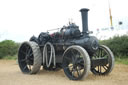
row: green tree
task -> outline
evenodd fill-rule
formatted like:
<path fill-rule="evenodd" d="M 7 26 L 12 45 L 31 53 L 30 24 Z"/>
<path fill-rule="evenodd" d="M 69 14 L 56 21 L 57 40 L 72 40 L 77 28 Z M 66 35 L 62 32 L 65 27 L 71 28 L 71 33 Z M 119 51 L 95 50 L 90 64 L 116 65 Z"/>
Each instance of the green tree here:
<path fill-rule="evenodd" d="M 18 44 L 11 40 L 5 40 L 1 42 L 0 43 L 0 59 L 4 57 L 5 56 L 12 56 L 16 54 L 18 50 L 19 44 Z"/>
<path fill-rule="evenodd" d="M 122 35 L 124 36 L 116 36 L 107 40 L 105 40 L 101 41 L 101 44 L 104 44 L 108 46 L 113 52 L 115 56 L 119 57 L 124 56 L 128 56 L 128 36 L 126 35 Z"/>

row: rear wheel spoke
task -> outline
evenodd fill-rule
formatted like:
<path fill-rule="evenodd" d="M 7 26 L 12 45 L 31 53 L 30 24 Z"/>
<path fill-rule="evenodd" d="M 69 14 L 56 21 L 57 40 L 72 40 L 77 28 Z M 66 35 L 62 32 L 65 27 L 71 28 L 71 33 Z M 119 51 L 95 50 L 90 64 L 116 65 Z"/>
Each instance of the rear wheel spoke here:
<path fill-rule="evenodd" d="M 19 51 L 23 54 L 26 55 L 26 52 L 22 51 Z"/>
<path fill-rule="evenodd" d="M 65 67 L 67 69 L 73 68 L 73 65 Z"/>
<path fill-rule="evenodd" d="M 28 52 L 29 46 L 26 46 L 26 54 L 28 54 Z"/>
<path fill-rule="evenodd" d="M 80 76 L 78 69 L 77 71 L 77 75 Z"/>
<path fill-rule="evenodd" d="M 70 58 L 66 56 L 65 59 L 69 61 L 71 61 L 71 58 Z"/>
<path fill-rule="evenodd" d="M 31 65 L 27 65 L 29 66 L 29 70 L 31 71 Z"/>
<path fill-rule="evenodd" d="M 81 74 L 81 73 L 80 69 L 76 68 L 77 74 L 79 77 Z"/>
<path fill-rule="evenodd" d="M 73 68 L 72 73 L 72 77 L 74 77 L 75 71 Z"/>
<path fill-rule="evenodd" d="M 34 53 L 31 53 L 32 51 L 31 47 L 30 49 L 29 47 L 27 55 L 29 56 L 31 56 L 29 55 Z"/>
<path fill-rule="evenodd" d="M 26 66 L 28 65 L 24 66 L 23 70 L 24 70 L 28 67 Z"/>
<path fill-rule="evenodd" d="M 22 59 L 22 60 L 19 61 L 22 62 L 26 61 L 26 59 Z"/>

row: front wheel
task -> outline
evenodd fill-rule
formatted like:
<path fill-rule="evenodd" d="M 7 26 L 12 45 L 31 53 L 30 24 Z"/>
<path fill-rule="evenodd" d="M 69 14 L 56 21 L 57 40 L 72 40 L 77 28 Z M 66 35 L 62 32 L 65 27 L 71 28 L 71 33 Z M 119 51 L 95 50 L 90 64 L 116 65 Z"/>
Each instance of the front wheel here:
<path fill-rule="evenodd" d="M 105 75 L 109 74 L 112 70 L 114 66 L 114 56 L 112 52 L 107 46 L 103 45 L 102 44 L 93 56 L 92 55 L 91 62 L 91 72 L 96 75 Z"/>
<path fill-rule="evenodd" d="M 88 74 L 90 70 L 90 59 L 88 54 L 85 49 L 80 46 L 79 46 L 73 45 L 75 46 L 70 46 L 69 49 L 68 47 L 64 53 L 63 58 L 63 62 L 62 64 L 64 72 L 67 77 L 72 80 L 79 80 L 83 78 L 83 77 L 87 77 Z"/>

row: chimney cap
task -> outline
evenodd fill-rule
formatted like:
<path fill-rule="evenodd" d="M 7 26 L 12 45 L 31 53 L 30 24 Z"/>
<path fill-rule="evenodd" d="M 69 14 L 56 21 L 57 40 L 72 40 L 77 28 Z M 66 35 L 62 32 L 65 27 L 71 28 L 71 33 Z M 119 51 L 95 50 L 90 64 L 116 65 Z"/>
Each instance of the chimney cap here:
<path fill-rule="evenodd" d="M 89 9 L 87 8 L 83 8 L 79 10 L 82 12 L 83 11 L 89 11 Z"/>

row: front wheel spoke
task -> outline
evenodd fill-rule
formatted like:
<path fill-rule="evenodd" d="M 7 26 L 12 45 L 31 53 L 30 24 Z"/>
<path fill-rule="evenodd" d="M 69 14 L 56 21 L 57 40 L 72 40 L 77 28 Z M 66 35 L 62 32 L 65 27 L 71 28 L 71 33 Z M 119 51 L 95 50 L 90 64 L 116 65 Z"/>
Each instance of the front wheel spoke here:
<path fill-rule="evenodd" d="M 100 66 L 98 66 L 98 71 L 100 74 Z"/>
<path fill-rule="evenodd" d="M 77 62 L 78 58 L 79 57 L 75 57 L 74 61 Z"/>
<path fill-rule="evenodd" d="M 74 57 L 75 55 L 73 51 L 73 49 L 72 48 L 71 53 Z"/>
<path fill-rule="evenodd" d="M 100 57 L 102 57 L 102 49 L 100 50 L 101 54 L 100 52 Z"/>
<path fill-rule="evenodd" d="M 73 64 L 75 64 L 75 60 L 73 56 L 72 55 L 72 60 Z"/>
<path fill-rule="evenodd" d="M 105 71 L 107 70 L 105 66 L 101 66 L 103 67 Z"/>
<path fill-rule="evenodd" d="M 106 65 L 105 66 L 108 70 L 109 67 Z"/>
<path fill-rule="evenodd" d="M 102 53 L 101 52 L 102 49 L 99 49 L 98 58 L 100 58 Z"/>
<path fill-rule="evenodd" d="M 80 60 L 80 54 L 78 52 L 75 57 L 75 61 L 76 63 L 79 58 Z"/>
<path fill-rule="evenodd" d="M 107 54 L 105 52 L 104 55 L 101 57 L 105 57 Z"/>
<path fill-rule="evenodd" d="M 101 74 L 101 66 L 99 66 L 99 71 Z"/>
<path fill-rule="evenodd" d="M 80 58 L 80 54 L 78 52 L 76 55 L 77 58 Z"/>
<path fill-rule="evenodd" d="M 71 49 L 72 59 L 75 64 L 76 59 L 77 60 L 76 56 L 73 51 L 74 50 L 72 50 Z"/>
<path fill-rule="evenodd" d="M 99 56 L 95 53 L 93 56 L 96 58 Z"/>

